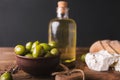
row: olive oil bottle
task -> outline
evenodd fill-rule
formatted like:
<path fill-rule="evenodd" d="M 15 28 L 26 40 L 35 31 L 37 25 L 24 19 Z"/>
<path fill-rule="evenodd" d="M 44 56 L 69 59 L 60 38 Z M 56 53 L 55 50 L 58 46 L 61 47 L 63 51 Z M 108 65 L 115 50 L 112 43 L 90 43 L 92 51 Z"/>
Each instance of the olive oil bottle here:
<path fill-rule="evenodd" d="M 49 42 L 53 41 L 57 42 L 58 46 L 58 48 L 59 48 L 61 52 L 61 56 L 60 58 L 62 63 L 70 63 L 76 60 L 76 23 L 72 18 L 71 20 L 68 16 L 68 12 L 69 8 L 67 7 L 68 5 L 69 4 L 65 1 L 58 1 L 57 14 L 57 18 L 51 20 L 49 24 L 48 39 L 50 40 L 48 40 Z"/>

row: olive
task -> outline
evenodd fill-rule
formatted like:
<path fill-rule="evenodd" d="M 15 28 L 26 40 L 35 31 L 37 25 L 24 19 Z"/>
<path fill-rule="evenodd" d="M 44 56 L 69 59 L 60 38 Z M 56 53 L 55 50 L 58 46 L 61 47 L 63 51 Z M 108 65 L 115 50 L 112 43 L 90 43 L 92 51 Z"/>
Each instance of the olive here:
<path fill-rule="evenodd" d="M 51 49 L 50 53 L 55 56 L 56 54 L 57 56 L 59 52 L 57 48 L 52 48 L 54 49 Z"/>
<path fill-rule="evenodd" d="M 30 51 L 32 47 L 32 43 L 33 44 L 30 40 L 29 42 L 27 42 L 25 46 L 26 50 Z"/>
<path fill-rule="evenodd" d="M 57 47 L 57 43 L 54 41 L 52 41 L 47 44 L 49 45 L 53 48 L 56 48 Z"/>
<path fill-rule="evenodd" d="M 82 62 L 86 62 L 85 61 L 86 54 L 82 54 L 80 58 Z"/>
<path fill-rule="evenodd" d="M 41 43 L 40 45 L 42 46 L 45 52 L 49 51 L 51 48 L 47 43 Z"/>
<path fill-rule="evenodd" d="M 33 54 L 32 52 L 33 58 L 38 58 L 38 57 L 43 55 L 43 47 L 40 45 L 39 45 L 35 46 L 35 48 L 33 50 Z"/>
<path fill-rule="evenodd" d="M 46 53 L 44 57 L 49 57 L 53 56 L 49 51 L 47 52 Z"/>
<path fill-rule="evenodd" d="M 35 47 L 41 43 L 38 41 L 34 41 L 36 42 L 33 42 L 31 50 L 32 53 L 34 48 Z"/>
<path fill-rule="evenodd" d="M 33 55 L 30 53 L 28 53 L 24 56 L 28 58 L 33 58 Z"/>
<path fill-rule="evenodd" d="M 19 55 L 24 55 L 26 50 L 25 51 L 25 47 L 22 45 L 16 45 L 14 49 L 15 53 Z"/>
<path fill-rule="evenodd" d="M 11 74 L 12 73 L 5 71 L 7 72 L 5 72 L 0 76 L 0 80 L 13 80 L 13 78 Z"/>
<path fill-rule="evenodd" d="M 50 57 L 55 56 L 59 54 L 59 52 L 57 48 L 54 48 L 52 49 L 46 53 L 47 54 L 43 57 Z"/>

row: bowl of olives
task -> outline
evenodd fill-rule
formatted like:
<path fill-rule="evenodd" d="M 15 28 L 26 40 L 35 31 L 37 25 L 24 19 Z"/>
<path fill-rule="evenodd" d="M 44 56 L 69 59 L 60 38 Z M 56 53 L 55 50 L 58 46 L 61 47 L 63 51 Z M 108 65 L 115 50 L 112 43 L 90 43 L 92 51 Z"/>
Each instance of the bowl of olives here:
<path fill-rule="evenodd" d="M 59 64 L 60 60 L 60 53 L 57 47 L 57 44 L 55 42 L 45 43 L 41 43 L 40 41 L 36 41 L 32 42 L 31 41 L 27 42 L 25 45 L 17 44 L 14 48 L 14 50 L 16 58 L 16 62 L 19 68 L 20 68 L 24 71 L 32 75 L 38 76 L 36 75 L 49 75 L 56 70 L 56 69 Z"/>

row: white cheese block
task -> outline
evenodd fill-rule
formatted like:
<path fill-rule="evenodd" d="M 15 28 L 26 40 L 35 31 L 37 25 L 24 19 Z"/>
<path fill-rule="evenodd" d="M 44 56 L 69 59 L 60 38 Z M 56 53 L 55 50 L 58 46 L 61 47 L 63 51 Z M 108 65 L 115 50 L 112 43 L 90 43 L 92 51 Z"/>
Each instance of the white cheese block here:
<path fill-rule="evenodd" d="M 104 50 L 102 50 L 96 53 L 88 53 L 86 54 L 85 61 L 87 65 L 89 68 L 89 69 L 97 71 L 108 71 L 109 67 L 114 63 L 118 61 L 119 58 L 117 57 L 120 55 L 116 54 L 111 54 Z M 120 61 L 119 64 L 120 66 Z M 117 69 L 117 64 L 116 67 Z M 120 69 L 119 68 L 119 70 L 120 70 Z"/>

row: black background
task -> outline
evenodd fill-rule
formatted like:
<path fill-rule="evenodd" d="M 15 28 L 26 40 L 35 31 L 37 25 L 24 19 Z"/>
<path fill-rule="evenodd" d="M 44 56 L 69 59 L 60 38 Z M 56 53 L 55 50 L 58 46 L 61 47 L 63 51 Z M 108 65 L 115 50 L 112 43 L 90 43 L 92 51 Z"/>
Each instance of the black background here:
<path fill-rule="evenodd" d="M 39 40 L 42 42 L 47 42 L 48 40 L 48 24 L 51 19 L 56 17 L 56 13 L 57 1 L 59 0 L 0 0 L 0 46 L 14 46 L 17 44 L 24 44 L 28 41 L 32 41 Z M 67 0 L 69 4 L 70 11 L 69 12 L 69 17 L 74 19 L 76 21 L 77 25 L 77 46 L 82 47 L 87 47 L 91 45 L 94 41 L 104 39 L 111 39 L 120 40 L 120 28 L 119 30 L 120 24 L 120 4 L 119 0 Z"/>

